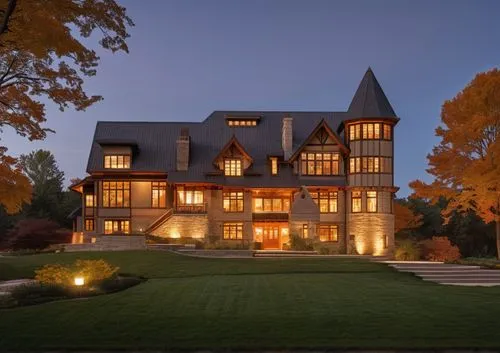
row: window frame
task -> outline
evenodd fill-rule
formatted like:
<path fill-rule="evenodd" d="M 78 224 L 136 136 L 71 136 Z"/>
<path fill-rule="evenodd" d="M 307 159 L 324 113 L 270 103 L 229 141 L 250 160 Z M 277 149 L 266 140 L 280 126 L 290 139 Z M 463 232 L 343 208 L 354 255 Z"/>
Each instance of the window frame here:
<path fill-rule="evenodd" d="M 84 230 L 88 232 L 95 231 L 95 222 L 94 218 L 85 218 L 84 221 Z M 92 226 L 89 226 L 90 225 Z"/>
<path fill-rule="evenodd" d="M 130 202 L 131 196 L 130 198 L 131 192 L 131 185 L 130 181 L 102 181 L 102 208 L 130 208 L 131 203 Z M 111 197 L 113 191 L 115 196 L 115 205 L 111 205 Z M 117 204 L 119 192 L 121 192 L 122 200 L 121 205 Z M 118 188 L 118 183 L 122 184 L 122 188 Z M 111 188 L 111 184 L 115 184 L 115 188 Z M 105 199 L 107 195 L 107 200 Z M 108 185 L 108 187 L 105 186 Z"/>
<path fill-rule="evenodd" d="M 122 170 L 131 168 L 131 155 L 129 154 L 105 154 L 103 158 L 103 161 L 104 169 L 120 169 Z M 118 162 L 119 158 L 122 158 L 122 166 L 124 167 L 118 167 Z M 113 167 L 112 160 L 115 157 L 116 161 L 115 167 Z M 128 162 L 128 164 L 126 164 L 126 159 Z"/>
<path fill-rule="evenodd" d="M 105 219 L 103 224 L 104 228 L 104 234 L 106 235 L 121 234 L 126 234 L 126 235 L 130 234 L 131 226 L 131 224 L 130 219 Z M 107 232 L 107 223 L 108 223 L 111 222 L 111 232 Z M 125 224 L 127 224 L 126 229 L 126 231 L 123 231 L 124 225 Z M 117 226 L 115 231 L 115 222 Z"/>
<path fill-rule="evenodd" d="M 167 182 L 163 181 L 151 181 L 151 208 L 166 208 L 167 206 Z M 163 198 L 162 195 L 162 190 L 163 192 Z M 162 201 L 162 198 L 164 202 L 160 202 Z M 155 203 L 155 199 L 156 201 L 156 206 Z"/>
<path fill-rule="evenodd" d="M 324 214 L 333 213 L 338 213 L 338 191 L 336 190 L 333 191 L 329 190 L 318 190 L 316 191 L 309 191 L 311 197 L 318 207 L 320 211 L 320 213 Z M 322 200 L 327 202 L 328 211 L 324 212 L 322 210 Z M 332 201 L 334 201 L 334 209 L 332 212 Z M 326 193 L 326 198 L 325 196 Z"/>
<path fill-rule="evenodd" d="M 223 160 L 223 164 L 224 176 L 229 177 L 239 177 L 243 176 L 243 162 L 241 158 L 224 158 Z M 234 174 L 233 171 L 233 163 L 235 164 L 234 167 Z M 226 167 L 229 165 L 229 168 Z"/>
<path fill-rule="evenodd" d="M 362 206 L 363 206 L 362 199 L 362 193 L 361 191 L 353 190 L 351 192 L 351 213 L 361 213 L 363 209 Z M 354 200 L 359 200 L 359 210 L 355 210 L 354 207 Z M 355 195 L 356 193 L 356 197 Z"/>
<path fill-rule="evenodd" d="M 95 196 L 95 194 L 91 193 L 85 193 L 84 202 L 86 208 L 92 208 L 96 207 Z M 90 198 L 90 203 L 89 200 L 89 196 Z"/>
<path fill-rule="evenodd" d="M 318 233 L 319 241 L 322 242 L 327 242 L 331 243 L 338 242 L 339 240 L 339 228 L 337 224 L 319 224 L 318 229 Z M 327 230 L 327 236 L 326 234 L 327 241 L 321 238 L 325 236 L 321 234 L 325 229 Z"/>
<path fill-rule="evenodd" d="M 308 224 L 303 224 L 302 227 L 302 238 L 306 239 L 307 237 L 308 239 L 309 233 L 309 228 Z"/>
<path fill-rule="evenodd" d="M 349 128 L 348 134 L 349 142 L 353 141 L 370 140 L 378 140 L 393 141 L 393 125 L 389 123 L 379 122 L 358 122 L 360 123 L 349 124 L 348 128 Z"/>
<path fill-rule="evenodd" d="M 392 174 L 392 169 L 393 167 L 392 162 L 393 158 L 388 156 L 361 156 L 357 157 L 349 157 L 349 174 Z M 390 168 L 391 169 L 387 170 L 383 167 L 386 165 L 387 160 L 389 160 Z M 353 165 L 354 167 L 354 172 L 353 169 Z"/>
<path fill-rule="evenodd" d="M 270 157 L 271 167 L 271 175 L 276 176 L 277 176 L 279 172 L 278 159 L 277 157 Z"/>
<path fill-rule="evenodd" d="M 286 213 L 290 212 L 291 206 L 291 201 L 290 197 L 284 196 L 252 196 L 252 213 Z M 256 200 L 261 200 L 262 208 L 259 212 L 256 208 Z M 277 204 L 276 200 L 280 200 L 281 204 L 280 210 L 275 210 L 275 205 Z M 271 210 L 266 210 L 265 204 L 268 203 L 271 205 Z M 287 203 L 288 207 L 284 207 Z"/>
<path fill-rule="evenodd" d="M 222 206 L 225 213 L 239 213 L 244 212 L 244 207 L 245 209 L 244 202 L 245 196 L 243 190 L 239 191 L 223 191 L 222 200 Z M 226 200 L 228 203 L 229 207 L 226 207 Z M 231 206 L 236 205 L 236 209 L 235 209 Z M 240 203 L 237 201 L 241 201 L 241 209 L 240 207 Z"/>
<path fill-rule="evenodd" d="M 243 240 L 243 222 L 224 222 L 223 225 L 223 232 L 222 236 L 223 240 Z M 233 233 L 231 232 L 234 231 L 235 237 L 231 237 Z"/>
<path fill-rule="evenodd" d="M 366 191 L 366 202 L 367 206 L 366 211 L 368 213 L 377 213 L 378 211 L 378 192 L 373 190 L 368 190 L 370 191 Z M 373 201 L 374 199 L 375 205 L 375 209 L 373 210 L 370 209 L 370 201 L 374 202 Z M 369 196 L 369 193 L 374 193 L 375 196 Z"/>
<path fill-rule="evenodd" d="M 179 206 L 204 205 L 205 201 L 204 189 L 195 187 L 177 186 L 175 188 L 175 196 L 176 206 Z M 194 202 L 196 199 L 196 195 L 201 195 L 201 202 L 196 203 Z M 186 202 L 188 198 L 188 193 L 191 193 L 191 198 L 193 202 L 189 203 Z M 179 197 L 179 193 L 180 193 L 184 194 L 182 198 Z M 183 199 L 182 203 L 180 200 L 183 198 Z"/>
<path fill-rule="evenodd" d="M 300 171 L 301 175 L 310 176 L 337 176 L 341 175 L 340 153 L 335 151 L 329 152 L 307 151 L 301 152 L 300 159 Z M 326 167 L 329 163 L 329 173 L 325 172 Z M 330 155 L 330 158 L 325 158 L 325 155 Z M 318 173 L 318 169 L 322 169 L 320 173 Z M 310 173 L 311 165 L 312 167 L 312 173 Z M 334 168 L 337 171 L 334 174 Z M 319 155 L 322 158 L 318 158 Z M 336 165 L 336 168 L 333 167 Z"/>

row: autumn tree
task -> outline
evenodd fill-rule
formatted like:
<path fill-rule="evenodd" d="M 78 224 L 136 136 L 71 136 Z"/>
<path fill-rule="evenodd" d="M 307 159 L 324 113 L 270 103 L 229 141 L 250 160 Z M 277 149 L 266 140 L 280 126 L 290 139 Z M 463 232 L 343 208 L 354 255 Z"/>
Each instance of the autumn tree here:
<path fill-rule="evenodd" d="M 433 148 L 432 153 L 427 156 L 429 164 L 428 173 L 434 176 L 434 180 L 430 185 L 418 180 L 410 183 L 415 195 L 425 198 L 435 203 L 442 197 L 448 200 L 447 206 L 443 211 L 443 215 L 447 219 L 455 212 L 464 212 L 473 211 L 487 223 L 496 221 L 497 256 L 500 256 L 500 144 L 497 137 L 500 131 L 500 70 L 493 69 L 487 72 L 480 73 L 454 98 L 445 102 L 442 107 L 441 116 L 442 125 L 436 129 L 436 134 L 441 140 L 439 144 Z"/>
<path fill-rule="evenodd" d="M 396 200 L 394 204 L 395 226 L 395 234 L 401 231 L 415 229 L 419 227 L 422 223 L 422 215 L 418 215 L 413 212 L 407 205 L 400 200 Z"/>
<path fill-rule="evenodd" d="M 126 40 L 129 36 L 128 29 L 134 24 L 126 13 L 126 9 L 113 0 L 0 0 L 0 131 L 6 127 L 13 128 L 18 134 L 31 140 L 42 140 L 50 130 L 44 126 L 46 119 L 45 102 L 52 102 L 62 111 L 68 108 L 83 110 L 102 99 L 100 95 L 88 95 L 83 86 L 84 78 L 94 76 L 99 63 L 99 57 L 93 49 L 87 46 L 90 40 L 96 39 L 101 47 L 112 52 L 122 51 L 128 52 Z M 23 175 L 18 164 L 18 160 L 7 155 L 7 146 L 0 146 L 0 203 L 4 205 L 9 213 L 19 211 L 23 203 L 29 201 L 30 192 L 28 179 Z"/>

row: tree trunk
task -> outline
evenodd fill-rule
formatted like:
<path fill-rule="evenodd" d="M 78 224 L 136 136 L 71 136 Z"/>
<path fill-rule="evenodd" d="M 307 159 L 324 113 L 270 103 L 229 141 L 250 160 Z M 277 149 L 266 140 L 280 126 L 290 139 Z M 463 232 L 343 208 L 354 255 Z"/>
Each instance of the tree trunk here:
<path fill-rule="evenodd" d="M 496 240 L 497 254 L 497 258 L 500 259 L 500 217 L 498 214 L 496 217 L 496 226 L 495 224 L 496 230 Z"/>

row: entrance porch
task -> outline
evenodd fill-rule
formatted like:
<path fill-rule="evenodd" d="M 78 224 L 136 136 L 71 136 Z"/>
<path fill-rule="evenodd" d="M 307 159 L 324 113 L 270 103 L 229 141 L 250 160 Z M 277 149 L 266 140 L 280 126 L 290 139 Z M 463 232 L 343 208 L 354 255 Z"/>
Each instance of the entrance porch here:
<path fill-rule="evenodd" d="M 288 222 L 271 222 L 254 222 L 253 225 L 254 241 L 262 243 L 262 250 L 280 250 L 283 248 L 283 244 L 287 243 L 289 240 L 289 231 Z"/>

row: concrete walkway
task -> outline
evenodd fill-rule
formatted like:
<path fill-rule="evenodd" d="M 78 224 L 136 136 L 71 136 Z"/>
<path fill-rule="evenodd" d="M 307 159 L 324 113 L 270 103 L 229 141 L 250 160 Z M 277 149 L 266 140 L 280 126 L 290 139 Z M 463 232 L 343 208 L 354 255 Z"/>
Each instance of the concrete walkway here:
<path fill-rule="evenodd" d="M 415 262 L 389 261 L 382 261 L 401 272 L 411 272 L 424 280 L 446 285 L 475 286 L 500 286 L 500 270 L 496 270 L 484 269 L 479 266 L 474 266 L 447 264 L 440 262 L 414 261 Z"/>

